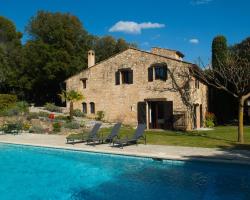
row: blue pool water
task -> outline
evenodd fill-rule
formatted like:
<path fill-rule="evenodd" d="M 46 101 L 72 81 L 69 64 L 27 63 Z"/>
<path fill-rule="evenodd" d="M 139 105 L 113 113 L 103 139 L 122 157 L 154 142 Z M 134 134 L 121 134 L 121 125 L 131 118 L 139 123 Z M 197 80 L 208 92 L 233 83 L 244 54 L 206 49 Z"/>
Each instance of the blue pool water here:
<path fill-rule="evenodd" d="M 49 200 L 66 200 L 70 199 L 75 200 L 120 200 L 124 199 L 135 200 L 150 200 L 154 199 L 161 200 L 180 200 L 185 199 L 189 200 L 204 199 L 209 200 L 213 199 L 218 200 L 244 199 L 245 200 L 250 199 L 250 167 L 246 165 L 239 165 L 219 164 L 204 162 L 161 161 L 155 161 L 151 159 L 130 157 L 62 150 L 14 145 L 0 144 L 0 200 L 40 200 L 44 199 Z"/>

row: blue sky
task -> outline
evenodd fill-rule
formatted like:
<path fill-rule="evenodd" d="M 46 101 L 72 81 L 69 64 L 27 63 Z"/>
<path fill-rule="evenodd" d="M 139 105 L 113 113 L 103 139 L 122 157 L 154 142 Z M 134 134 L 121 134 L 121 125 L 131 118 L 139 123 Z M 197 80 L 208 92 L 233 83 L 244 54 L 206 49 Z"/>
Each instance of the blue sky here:
<path fill-rule="evenodd" d="M 153 46 L 156 46 L 179 50 L 185 54 L 185 60 L 195 62 L 199 56 L 204 63 L 208 63 L 211 56 L 211 43 L 214 36 L 221 34 L 226 36 L 229 44 L 237 43 L 250 35 L 250 1 L 246 0 L 148 0 L 60 0 L 0 0 L 0 15 L 4 16 L 12 20 L 16 25 L 18 30 L 23 32 L 28 21 L 39 10 L 68 12 L 79 17 L 85 27 L 90 33 L 101 36 L 106 35 L 111 35 L 117 38 L 121 37 L 131 42 L 136 42 L 141 49 L 148 50 Z"/>

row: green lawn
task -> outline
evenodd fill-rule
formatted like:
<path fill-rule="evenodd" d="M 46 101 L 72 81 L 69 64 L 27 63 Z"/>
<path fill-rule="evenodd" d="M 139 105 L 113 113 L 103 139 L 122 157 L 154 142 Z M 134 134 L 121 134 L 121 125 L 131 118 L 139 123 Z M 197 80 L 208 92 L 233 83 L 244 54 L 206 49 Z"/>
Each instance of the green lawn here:
<path fill-rule="evenodd" d="M 172 131 L 146 131 L 147 142 L 148 144 L 169 145 L 183 146 L 200 147 L 207 147 L 211 148 L 215 147 L 224 148 L 229 148 L 246 149 L 250 150 L 250 126 L 245 127 L 244 131 L 245 137 L 245 144 L 241 145 L 237 143 L 237 127 L 233 126 L 218 126 L 214 130 L 206 131 L 194 131 L 190 132 Z M 134 129 L 123 127 L 120 132 L 120 136 L 122 137 L 133 134 Z M 100 130 L 100 134 L 106 135 L 110 132 L 111 128 L 105 128 Z M 75 135 L 69 137 L 79 137 Z"/>

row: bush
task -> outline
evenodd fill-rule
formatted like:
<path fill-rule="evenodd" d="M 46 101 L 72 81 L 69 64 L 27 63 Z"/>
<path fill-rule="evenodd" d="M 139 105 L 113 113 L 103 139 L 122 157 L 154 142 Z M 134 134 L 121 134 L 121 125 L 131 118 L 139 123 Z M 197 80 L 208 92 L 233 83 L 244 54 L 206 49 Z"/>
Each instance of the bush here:
<path fill-rule="evenodd" d="M 60 132 L 61 130 L 61 123 L 57 122 L 56 122 L 54 123 L 53 124 L 53 132 Z"/>
<path fill-rule="evenodd" d="M 0 111 L 0 116 L 13 116 L 26 113 L 29 111 L 28 104 L 28 103 L 24 101 L 19 101 L 21 102 L 17 102 L 12 104 L 5 108 L 1 110 Z"/>
<path fill-rule="evenodd" d="M 205 126 L 209 128 L 213 128 L 215 126 L 214 122 L 207 120 L 205 122 Z"/>
<path fill-rule="evenodd" d="M 44 129 L 40 126 L 32 126 L 29 130 L 30 133 L 45 133 L 46 132 L 45 129 Z"/>
<path fill-rule="evenodd" d="M 80 127 L 83 128 L 87 127 L 86 126 L 85 122 L 83 121 L 80 122 Z"/>
<path fill-rule="evenodd" d="M 84 117 L 85 115 L 80 109 L 76 109 L 74 110 L 73 111 L 73 116 L 78 117 Z"/>
<path fill-rule="evenodd" d="M 4 131 L 4 125 L 0 125 L 0 131 Z"/>
<path fill-rule="evenodd" d="M 2 110 L 7 109 L 11 107 L 15 104 L 17 100 L 17 96 L 16 95 L 8 94 L 0 94 L 0 110 Z"/>
<path fill-rule="evenodd" d="M 49 113 L 41 111 L 38 113 L 39 118 L 40 117 L 48 118 L 49 117 Z"/>
<path fill-rule="evenodd" d="M 14 108 L 11 108 L 7 110 L 6 109 L 7 116 L 15 116 L 19 115 L 20 112 L 18 108 L 16 107 L 12 107 Z"/>
<path fill-rule="evenodd" d="M 7 123 L 3 125 L 2 130 L 6 133 L 18 133 L 21 129 L 22 131 L 22 122 L 7 122 Z"/>
<path fill-rule="evenodd" d="M 46 103 L 44 107 L 46 110 L 53 112 L 57 112 L 62 113 L 62 109 L 54 104 L 55 103 Z"/>
<path fill-rule="evenodd" d="M 96 119 L 101 121 L 102 120 L 103 120 L 105 115 L 104 112 L 105 111 L 97 111 L 97 115 Z"/>
<path fill-rule="evenodd" d="M 65 121 L 70 119 L 70 117 L 69 116 L 59 115 L 57 116 L 55 116 L 55 120 L 61 120 Z"/>
<path fill-rule="evenodd" d="M 214 114 L 215 113 L 207 112 L 205 116 L 205 126 L 209 128 L 213 128 L 215 126 L 216 118 Z"/>
<path fill-rule="evenodd" d="M 15 107 L 11 108 L 10 108 L 0 111 L 0 116 L 14 116 L 19 115 L 19 110 Z"/>
<path fill-rule="evenodd" d="M 24 122 L 22 125 L 22 130 L 28 131 L 31 127 L 31 124 L 27 122 Z"/>
<path fill-rule="evenodd" d="M 72 122 L 68 122 L 64 124 L 64 128 L 73 129 L 79 129 L 80 128 L 80 124 L 75 121 L 70 121 Z"/>
<path fill-rule="evenodd" d="M 25 101 L 20 101 L 16 103 L 15 107 L 18 109 L 19 113 L 28 113 L 29 111 L 29 104 Z"/>
<path fill-rule="evenodd" d="M 39 113 L 34 112 L 30 112 L 27 116 L 26 119 L 29 120 L 34 119 L 38 119 L 39 117 Z"/>

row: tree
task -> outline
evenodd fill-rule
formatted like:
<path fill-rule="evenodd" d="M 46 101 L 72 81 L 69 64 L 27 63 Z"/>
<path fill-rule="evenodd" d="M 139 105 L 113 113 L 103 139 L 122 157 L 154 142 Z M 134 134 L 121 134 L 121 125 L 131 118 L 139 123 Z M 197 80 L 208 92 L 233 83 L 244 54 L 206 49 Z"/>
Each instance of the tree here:
<path fill-rule="evenodd" d="M 96 61 L 99 62 L 106 59 L 107 58 L 111 57 L 110 56 L 115 54 L 116 46 L 116 40 L 111 36 L 106 36 L 98 38 L 97 38 L 96 42 L 94 46 L 95 53 L 96 57 Z"/>
<path fill-rule="evenodd" d="M 58 95 L 60 96 L 62 101 L 65 102 L 65 101 L 69 101 L 70 105 L 70 117 L 72 120 L 73 116 L 74 106 L 73 107 L 74 102 L 76 102 L 84 99 L 83 95 L 73 90 L 67 91 L 63 90 L 61 94 Z"/>
<path fill-rule="evenodd" d="M 217 88 L 210 87 L 209 89 L 210 93 L 209 98 L 210 103 L 209 110 L 215 114 L 217 119 L 217 123 L 224 123 L 230 120 L 234 119 L 237 112 L 237 109 L 233 109 L 233 108 L 237 107 L 237 103 L 234 97 L 233 97 L 229 94 L 227 92 L 216 89 Z M 223 35 L 219 35 L 214 38 L 212 44 L 212 67 L 215 69 L 219 68 L 220 66 L 224 64 L 227 58 L 228 52 L 229 50 L 227 44 L 227 40 Z"/>
<path fill-rule="evenodd" d="M 21 52 L 22 51 L 21 40 L 22 35 L 20 32 L 16 31 L 16 28 L 13 22 L 4 17 L 0 16 L 0 85 L 0 92 L 4 92 L 8 93 L 14 91 L 12 90 L 16 91 L 19 87 L 18 82 L 18 78 L 20 67 L 22 63 L 22 59 Z"/>
<path fill-rule="evenodd" d="M 35 103 L 41 105 L 47 102 L 53 102 L 57 103 L 61 102 L 56 94 L 60 93 L 65 87 L 64 80 L 86 68 L 87 68 L 87 52 L 91 49 L 96 50 L 97 61 L 101 61 L 115 54 L 128 48 L 131 44 L 122 39 L 117 40 L 110 36 L 102 37 L 98 37 L 90 34 L 83 28 L 82 24 L 78 18 L 72 15 L 58 12 L 55 13 L 43 11 L 38 11 L 36 15 L 32 17 L 26 27 L 26 31 L 28 35 L 28 39 L 24 45 L 21 44 L 21 40 L 22 34 L 16 30 L 15 25 L 9 20 L 0 16 L 0 92 L 5 93 L 15 93 L 19 96 Z"/>
<path fill-rule="evenodd" d="M 48 101 L 58 102 L 58 98 L 55 94 L 59 93 L 64 87 L 64 80 L 74 74 L 87 67 L 87 52 L 91 47 L 90 37 L 78 18 L 70 14 L 54 13 L 42 11 L 39 11 L 30 21 L 26 28 L 28 34 L 30 39 L 27 42 L 24 47 L 25 66 L 23 70 L 24 77 L 22 78 L 23 84 L 28 90 L 29 97 L 38 104 L 42 104 Z M 41 89 L 46 89 L 46 92 L 41 93 Z"/>
<path fill-rule="evenodd" d="M 215 67 L 209 66 L 205 71 L 199 70 L 195 70 L 193 73 L 207 83 L 215 88 L 226 92 L 234 97 L 238 99 L 238 142 L 244 143 L 243 122 L 243 117 L 244 103 L 250 96 L 250 60 L 244 56 L 249 54 L 245 53 L 250 51 L 250 45 L 247 45 L 245 49 L 238 50 L 233 48 L 229 52 L 225 61 L 219 63 L 218 67 L 214 68 Z"/>
<path fill-rule="evenodd" d="M 3 92 L 7 83 L 6 82 L 6 73 L 8 65 L 6 57 L 1 47 L 0 48 L 0 91 Z"/>
<path fill-rule="evenodd" d="M 6 18 L 2 16 L 0 16 L 0 44 L 3 45 L 9 43 L 13 43 L 18 46 L 22 45 L 21 44 L 20 39 L 22 36 L 22 34 L 21 33 L 16 31 L 16 28 L 13 22 Z"/>
<path fill-rule="evenodd" d="M 115 50 L 115 52 L 118 53 L 123 51 L 129 48 L 130 46 L 133 47 L 133 44 L 131 44 L 127 43 L 124 39 L 120 38 L 116 41 Z"/>
<path fill-rule="evenodd" d="M 29 22 L 26 28 L 26 30 L 29 36 L 29 39 L 24 46 L 23 54 L 24 62 L 20 76 L 19 85 L 21 85 L 26 94 L 26 98 L 40 105 L 52 101 L 57 103 L 61 102 L 56 94 L 60 93 L 65 87 L 64 80 L 86 68 L 87 68 L 87 53 L 90 49 L 94 49 L 96 52 L 96 60 L 101 61 L 126 48 L 130 45 L 122 40 L 117 41 L 112 36 L 101 37 L 101 38 L 91 35 L 83 28 L 82 24 L 78 18 L 70 14 L 45 12 L 46 11 L 39 11 Z M 47 92 L 40 92 L 45 89 Z"/>
<path fill-rule="evenodd" d="M 227 41 L 225 37 L 221 35 L 214 37 L 212 44 L 212 66 L 213 68 L 217 68 L 226 60 L 227 56 L 228 49 L 227 45 Z"/>
<path fill-rule="evenodd" d="M 230 48 L 232 52 L 233 51 L 236 51 L 240 56 L 241 57 L 247 59 L 249 62 L 250 60 L 250 37 L 247 38 L 240 43 L 235 45 Z"/>
<path fill-rule="evenodd" d="M 103 36 L 105 37 L 95 38 L 94 37 L 93 48 L 96 53 L 95 52 L 97 62 L 99 62 L 108 58 L 112 56 L 129 48 L 130 47 L 136 47 L 136 44 L 131 43 L 127 43 L 124 39 L 120 38 L 117 40 L 111 36 Z"/>

